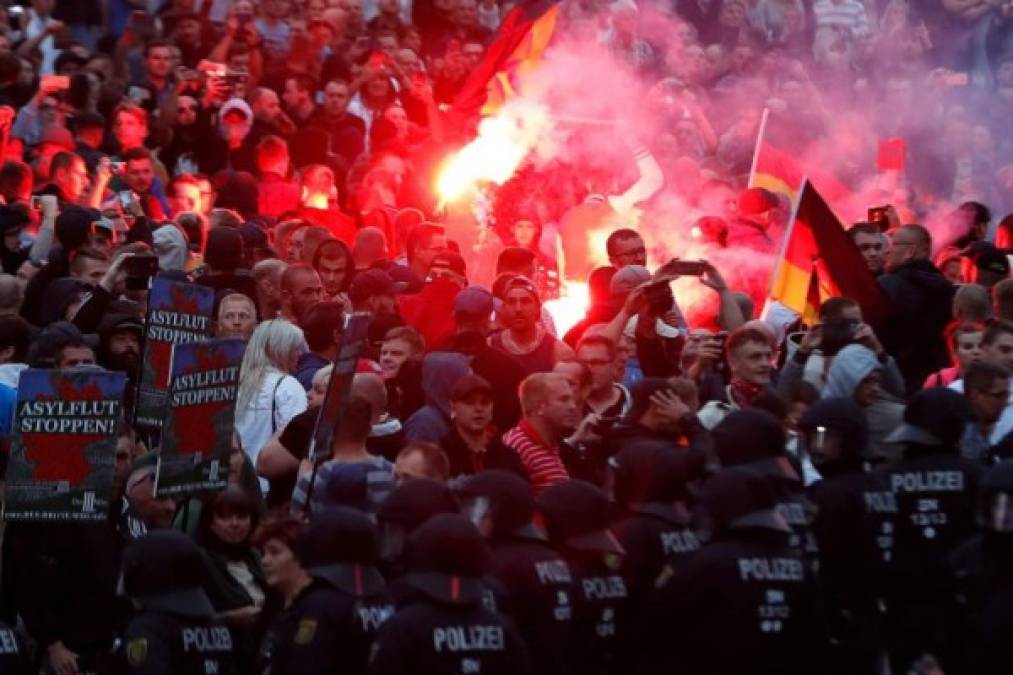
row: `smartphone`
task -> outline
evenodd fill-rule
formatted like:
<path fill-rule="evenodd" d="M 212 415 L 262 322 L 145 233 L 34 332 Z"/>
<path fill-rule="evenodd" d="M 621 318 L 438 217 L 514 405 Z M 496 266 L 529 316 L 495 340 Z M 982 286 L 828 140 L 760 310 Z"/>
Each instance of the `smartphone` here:
<path fill-rule="evenodd" d="M 110 170 L 115 174 L 122 174 L 125 167 L 125 162 L 118 161 L 116 162 L 110 162 Z"/>
<path fill-rule="evenodd" d="M 684 276 L 702 276 L 705 272 L 708 266 L 707 262 L 703 261 L 694 261 L 674 259 L 666 263 L 659 272 Z"/>
<path fill-rule="evenodd" d="M 158 271 L 158 260 L 157 256 L 148 254 L 136 255 L 127 258 L 123 264 L 123 268 L 126 274 L 127 278 L 142 278 L 146 279 L 155 275 Z"/>
<path fill-rule="evenodd" d="M 52 91 L 64 91 L 70 89 L 70 80 L 69 76 L 61 75 L 43 75 L 40 82 L 41 86 Z"/>
<path fill-rule="evenodd" d="M 129 190 L 125 190 L 118 193 L 118 198 L 120 203 L 124 210 L 128 210 L 134 202 L 134 197 L 133 192 Z"/>
<path fill-rule="evenodd" d="M 885 206 L 870 207 L 867 211 L 867 216 L 868 222 L 875 224 L 880 227 L 881 230 L 885 230 L 889 228 L 889 218 L 888 213 L 891 206 L 887 205 Z"/>

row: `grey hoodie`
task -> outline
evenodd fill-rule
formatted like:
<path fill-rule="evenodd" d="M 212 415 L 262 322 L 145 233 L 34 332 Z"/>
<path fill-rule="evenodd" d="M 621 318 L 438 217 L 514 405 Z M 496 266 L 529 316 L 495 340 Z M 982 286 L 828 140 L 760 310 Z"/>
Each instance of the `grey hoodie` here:
<path fill-rule="evenodd" d="M 158 228 L 153 233 L 153 248 L 159 262 L 158 266 L 161 271 L 182 270 L 186 263 L 188 251 L 188 244 L 185 235 L 172 223 Z"/>
<path fill-rule="evenodd" d="M 412 415 L 405 423 L 405 436 L 408 441 L 418 441 L 439 442 L 449 430 L 450 410 L 450 393 L 459 379 L 471 372 L 469 356 L 454 352 L 432 352 L 424 358 L 422 366 L 422 387 L 426 397 L 426 404 Z"/>

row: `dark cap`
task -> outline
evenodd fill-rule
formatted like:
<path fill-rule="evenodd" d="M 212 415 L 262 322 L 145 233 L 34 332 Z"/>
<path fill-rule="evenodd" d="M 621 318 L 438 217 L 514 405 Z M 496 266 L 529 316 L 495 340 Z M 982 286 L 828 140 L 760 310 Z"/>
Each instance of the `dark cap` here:
<path fill-rule="evenodd" d="M 444 513 L 457 513 L 457 505 L 450 490 L 446 485 L 427 479 L 418 479 L 405 482 L 395 488 L 382 503 L 377 514 L 379 520 L 397 522 L 409 533 L 433 516 Z"/>
<path fill-rule="evenodd" d="M 245 251 L 265 250 L 269 248 L 269 239 L 265 231 L 259 225 L 254 222 L 248 222 L 239 227 L 239 232 L 243 240 Z"/>
<path fill-rule="evenodd" d="M 438 267 L 449 269 L 455 273 L 463 277 L 467 276 L 466 264 L 464 258 L 456 251 L 449 249 L 444 249 L 433 257 L 430 268 Z"/>
<path fill-rule="evenodd" d="M 243 266 L 244 256 L 244 247 L 243 238 L 238 230 L 230 227 L 215 227 L 208 232 L 204 255 L 204 259 L 208 266 L 216 270 L 233 271 Z"/>
<path fill-rule="evenodd" d="M 374 524 L 362 511 L 346 507 L 331 507 L 318 512 L 311 518 L 303 539 L 301 562 L 312 575 L 330 583 L 336 588 L 355 597 L 363 597 L 374 594 L 383 588 L 383 579 L 373 566 L 378 558 L 378 540 Z"/>
<path fill-rule="evenodd" d="M 82 334 L 75 325 L 67 321 L 58 321 L 45 326 L 37 335 L 29 348 L 28 363 L 34 367 L 53 367 L 56 353 L 67 344 L 80 341 L 92 347 L 97 347 L 98 343 L 97 335 L 89 334 Z"/>
<path fill-rule="evenodd" d="M 106 125 L 106 120 L 100 113 L 84 111 L 76 114 L 72 120 L 71 125 L 76 132 L 85 129 L 104 129 Z"/>
<path fill-rule="evenodd" d="M 577 550 L 623 555 L 625 551 L 609 529 L 610 520 L 609 503 L 604 493 L 591 483 L 580 480 L 569 480 L 550 487 L 537 497 L 536 502 L 539 512 L 543 515 L 550 540 L 560 543 Z"/>
<path fill-rule="evenodd" d="M 30 219 L 26 211 L 21 208 L 15 208 L 5 205 L 0 205 L 0 233 L 5 233 L 19 230 L 30 223 Z"/>
<path fill-rule="evenodd" d="M 884 439 L 889 443 L 902 443 L 929 446 L 939 446 L 954 448 L 964 433 L 964 428 L 971 414 L 966 398 L 955 391 L 944 387 L 935 387 L 919 391 L 912 397 L 903 413 L 903 423 Z"/>
<path fill-rule="evenodd" d="M 130 314 L 106 314 L 99 323 L 97 330 L 101 339 L 106 340 L 113 334 L 126 331 L 131 331 L 136 333 L 140 339 L 144 334 L 144 324 L 137 316 Z"/>
<path fill-rule="evenodd" d="M 157 530 L 149 533 L 129 544 L 124 552 L 123 563 L 123 582 L 126 593 L 132 598 L 138 600 L 143 608 L 188 617 L 211 617 L 215 612 L 202 587 L 204 575 L 204 564 L 198 547 L 189 537 L 175 530 Z"/>
<path fill-rule="evenodd" d="M 457 489 L 458 494 L 464 497 L 487 497 L 491 503 L 491 516 L 496 533 L 509 533 L 530 525 L 535 513 L 535 501 L 528 482 L 513 472 L 499 469 L 493 469 L 480 472 L 464 479 Z"/>
<path fill-rule="evenodd" d="M 454 311 L 456 312 L 474 315 L 487 316 L 491 315 L 494 309 L 494 300 L 492 294 L 487 290 L 478 286 L 468 286 L 458 292 L 454 300 Z"/>
<path fill-rule="evenodd" d="M 537 303 L 541 302 L 537 289 L 534 283 L 526 277 L 518 275 L 514 275 L 502 285 L 502 289 L 499 298 L 504 300 L 509 292 L 514 290 L 521 289 L 531 294 Z"/>
<path fill-rule="evenodd" d="M 96 210 L 71 205 L 64 208 L 55 220 L 54 232 L 57 240 L 66 250 L 73 250 L 79 248 L 87 243 L 90 239 L 93 222 L 101 219 L 101 213 Z"/>
<path fill-rule="evenodd" d="M 651 405 L 651 397 L 655 394 L 662 391 L 669 391 L 673 393 L 677 393 L 675 388 L 667 379 L 655 377 L 647 377 L 634 384 L 630 391 L 632 402 L 631 407 L 627 414 L 628 419 L 635 422 L 639 420 Z"/>
<path fill-rule="evenodd" d="M 493 391 L 489 382 L 479 375 L 469 374 L 460 378 L 452 387 L 449 397 L 450 401 L 458 401 L 466 399 L 477 393 L 485 393 L 489 398 L 493 398 Z"/>
<path fill-rule="evenodd" d="M 353 303 L 359 303 L 368 298 L 379 295 L 393 295 L 397 292 L 394 283 L 390 276 L 382 270 L 376 269 L 368 269 L 355 275 L 352 281 L 349 291 L 349 297 Z"/>
<path fill-rule="evenodd" d="M 770 482 L 760 474 L 745 467 L 724 468 L 709 479 L 704 485 L 700 494 L 699 501 L 705 515 L 713 531 L 718 531 L 732 527 L 756 526 L 785 531 L 791 530 L 775 509 L 776 497 Z"/>
<path fill-rule="evenodd" d="M 457 604 L 475 604 L 481 601 L 484 595 L 484 588 L 481 579 L 488 565 L 489 555 L 487 546 L 477 528 L 465 518 L 455 513 L 435 515 L 424 524 L 409 538 L 408 551 L 408 566 L 411 572 L 405 579 L 409 583 L 439 601 Z"/>

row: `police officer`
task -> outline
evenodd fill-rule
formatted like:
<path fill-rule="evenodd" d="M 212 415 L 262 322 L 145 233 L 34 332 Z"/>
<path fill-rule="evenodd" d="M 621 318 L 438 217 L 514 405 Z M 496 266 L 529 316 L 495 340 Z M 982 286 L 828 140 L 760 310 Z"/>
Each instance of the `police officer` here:
<path fill-rule="evenodd" d="M 962 395 L 945 388 L 931 388 L 917 392 L 904 411 L 904 423 L 885 440 L 903 445 L 903 459 L 882 471 L 898 503 L 893 554 L 888 570 L 887 595 L 887 636 L 893 672 L 905 672 L 916 659 L 927 652 L 939 656 L 937 649 L 946 642 L 945 607 L 949 593 L 945 587 L 947 577 L 946 556 L 974 533 L 976 504 L 980 465 L 959 455 L 958 445 L 969 417 L 968 404 Z"/>
<path fill-rule="evenodd" d="M 810 526 L 814 513 L 812 503 L 807 499 L 797 468 L 791 461 L 785 451 L 787 437 L 781 424 L 771 413 L 755 408 L 734 411 L 726 416 L 715 428 L 712 433 L 715 450 L 723 467 L 745 466 L 766 477 L 774 492 L 778 510 L 793 531 L 788 543 L 806 556 L 807 561 L 815 566 L 817 562 L 818 547 Z"/>
<path fill-rule="evenodd" d="M 408 572 L 401 581 L 416 591 L 399 599 L 397 613 L 383 625 L 377 637 L 369 670 L 370 675 L 458 675 L 462 673 L 480 673 L 484 675 L 518 675 L 530 672 L 530 663 L 524 642 L 510 620 L 484 607 L 482 577 L 488 565 L 488 550 L 477 528 L 462 516 L 455 514 L 440 514 L 431 518 L 412 535 L 407 556 Z"/>
<path fill-rule="evenodd" d="M 0 621 L 0 675 L 25 675 L 32 672 L 30 652 L 26 648 L 24 641 L 17 631 L 4 622 Z"/>
<path fill-rule="evenodd" d="M 651 599 L 642 652 L 647 657 L 638 664 L 641 673 L 692 673 L 696 675 L 811 675 L 824 672 L 825 631 L 818 588 L 809 567 L 788 543 L 791 530 L 778 511 L 770 482 L 748 468 L 736 467 L 720 471 L 705 484 L 700 499 L 706 523 L 700 535 L 708 541 L 670 573 Z"/>
<path fill-rule="evenodd" d="M 571 672 L 577 674 L 617 673 L 626 671 L 619 650 L 620 616 L 628 597 L 626 582 L 621 573 L 623 549 L 609 529 L 610 509 L 608 501 L 603 492 L 586 481 L 570 480 L 548 488 L 536 500 L 538 511 L 542 514 L 550 541 L 569 565 L 578 588 L 569 658 Z"/>
<path fill-rule="evenodd" d="M 956 605 L 950 615 L 957 620 L 949 634 L 954 637 L 954 644 L 947 656 L 946 673 L 992 675 L 1008 671 L 1013 655 L 1010 648 L 1013 643 L 1013 462 L 1006 461 L 986 470 L 982 477 L 978 507 L 978 521 L 984 531 L 958 547 L 950 559 Z"/>
<path fill-rule="evenodd" d="M 407 541 L 412 532 L 433 516 L 442 513 L 457 513 L 457 506 L 452 493 L 446 485 L 427 479 L 417 479 L 405 482 L 397 486 L 387 497 L 381 505 L 377 513 L 380 542 L 381 569 L 389 582 L 393 581 L 405 572 L 404 552 Z"/>
<path fill-rule="evenodd" d="M 534 524 L 535 502 L 528 483 L 516 474 L 503 470 L 487 470 L 467 478 L 457 489 L 461 510 L 479 529 L 493 551 L 490 575 L 501 583 L 505 590 L 510 611 L 530 651 L 535 672 L 546 674 L 567 674 L 565 651 L 571 629 L 576 588 L 569 566 L 548 544 L 545 533 Z"/>
<path fill-rule="evenodd" d="M 269 637 L 269 672 L 273 675 L 289 673 L 305 674 L 342 672 L 361 675 L 366 672 L 370 645 L 378 629 L 395 612 L 386 590 L 384 580 L 375 566 L 378 556 L 377 536 L 372 522 L 364 513 L 345 507 L 333 507 L 315 514 L 309 524 L 298 554 L 301 563 L 313 580 L 296 598 L 277 621 Z"/>
<path fill-rule="evenodd" d="M 816 507 L 812 529 L 819 546 L 820 576 L 834 649 L 830 664 L 831 673 L 857 675 L 882 672 L 883 652 L 881 599 L 884 585 L 885 561 L 883 553 L 889 554 L 896 505 L 894 497 L 880 475 L 864 473 L 862 461 L 868 445 L 868 425 L 862 408 L 851 398 L 827 398 L 811 404 L 799 422 L 802 444 L 822 478 L 807 488 L 807 494 Z"/>
<path fill-rule="evenodd" d="M 199 549 L 185 534 L 171 530 L 159 530 L 145 535 L 128 546 L 124 553 L 122 578 L 124 590 L 138 608 L 128 625 L 124 637 L 124 653 L 127 673 L 139 675 L 200 675 L 233 673 L 232 641 L 228 628 L 214 619 L 214 611 L 202 587 L 204 569 Z"/>

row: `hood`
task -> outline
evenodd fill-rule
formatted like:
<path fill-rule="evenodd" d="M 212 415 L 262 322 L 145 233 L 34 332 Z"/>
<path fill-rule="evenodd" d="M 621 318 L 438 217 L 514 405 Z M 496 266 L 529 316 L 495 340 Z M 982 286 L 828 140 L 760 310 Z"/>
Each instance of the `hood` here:
<path fill-rule="evenodd" d="M 188 245 L 186 237 L 175 225 L 170 224 L 161 227 L 153 232 L 153 249 L 158 258 L 158 266 L 161 271 L 180 270 L 184 268 L 187 259 Z"/>
<path fill-rule="evenodd" d="M 243 125 L 244 129 L 243 137 L 248 136 L 254 119 L 252 108 L 242 99 L 236 97 L 225 102 L 222 106 L 219 112 L 219 132 L 224 139 L 225 137 L 225 130 L 224 119 L 229 111 L 237 110 L 245 114 L 246 120 Z"/>
<path fill-rule="evenodd" d="M 834 358 L 827 376 L 827 381 L 822 393 L 822 398 L 852 398 L 859 384 L 872 373 L 881 370 L 882 366 L 872 351 L 862 345 L 852 344 L 841 350 Z"/>
<path fill-rule="evenodd" d="M 449 396 L 454 385 L 462 377 L 470 372 L 470 359 L 465 355 L 454 352 L 432 352 L 424 358 L 422 368 L 422 381 L 423 389 L 426 395 L 426 403 L 437 408 L 445 415 L 449 416 L 450 412 Z"/>

